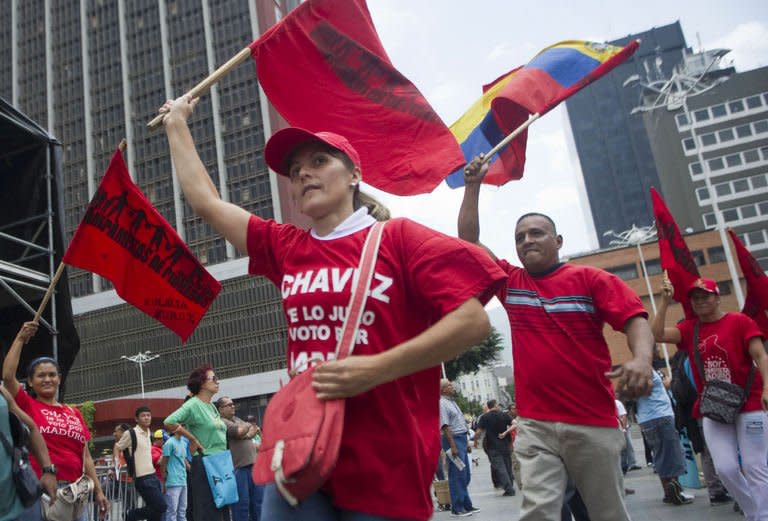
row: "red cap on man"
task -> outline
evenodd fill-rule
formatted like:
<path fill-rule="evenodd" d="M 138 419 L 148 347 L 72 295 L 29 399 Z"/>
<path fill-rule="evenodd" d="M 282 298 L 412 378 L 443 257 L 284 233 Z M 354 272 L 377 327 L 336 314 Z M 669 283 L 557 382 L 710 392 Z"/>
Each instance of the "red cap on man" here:
<path fill-rule="evenodd" d="M 704 278 L 697 278 L 692 284 L 689 288 L 687 294 L 689 295 L 693 290 L 698 289 L 710 293 L 717 295 L 720 295 L 719 289 L 717 284 L 715 280 Z"/>

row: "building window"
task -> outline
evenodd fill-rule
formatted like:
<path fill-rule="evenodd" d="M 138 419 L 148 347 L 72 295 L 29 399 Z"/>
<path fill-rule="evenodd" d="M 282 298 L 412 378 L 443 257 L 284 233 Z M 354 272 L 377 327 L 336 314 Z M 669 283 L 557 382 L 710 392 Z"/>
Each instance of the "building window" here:
<path fill-rule="evenodd" d="M 707 109 L 702 109 L 694 112 L 694 118 L 696 122 L 706 121 L 710 119 L 709 113 Z"/>
<path fill-rule="evenodd" d="M 731 284 L 727 281 L 718 281 L 717 284 L 720 295 L 730 295 L 732 292 L 731 288 Z"/>
<path fill-rule="evenodd" d="M 681 114 L 676 115 L 676 120 L 678 127 L 688 126 L 688 121 L 686 116 L 687 115 L 683 113 Z"/>
<path fill-rule="evenodd" d="M 761 120 L 753 123 L 755 132 L 757 134 L 768 132 L 768 120 Z"/>
<path fill-rule="evenodd" d="M 741 125 L 737 127 L 736 128 L 736 133 L 739 138 L 744 138 L 749 137 L 752 135 L 752 131 L 750 125 L 746 124 L 747 125 Z"/>
<path fill-rule="evenodd" d="M 703 215 L 704 222 L 706 227 L 712 227 L 716 226 L 716 218 L 714 214 L 715 213 L 708 213 Z"/>
<path fill-rule="evenodd" d="M 703 201 L 710 199 L 709 192 L 707 188 L 708 187 L 701 187 L 696 190 L 697 197 L 700 202 Z"/>
<path fill-rule="evenodd" d="M 756 162 L 760 160 L 760 156 L 757 149 L 753 149 L 743 152 L 745 162 L 748 163 Z"/>
<path fill-rule="evenodd" d="M 663 271 L 661 266 L 660 259 L 653 259 L 645 262 L 645 264 L 647 273 L 649 276 L 659 274 Z"/>
<path fill-rule="evenodd" d="M 705 259 L 704 254 L 702 250 L 695 250 L 691 252 L 692 257 L 694 261 L 697 266 L 703 266 L 705 263 Z"/>
<path fill-rule="evenodd" d="M 738 100 L 730 102 L 728 104 L 729 109 L 732 114 L 735 113 L 741 112 L 745 110 L 744 107 L 742 100 Z"/>
<path fill-rule="evenodd" d="M 764 272 L 768 272 L 768 257 L 762 257 L 757 259 L 756 259 L 758 263 L 763 270 Z M 766 96 L 766 101 L 768 104 L 768 94 L 764 96 Z"/>
<path fill-rule="evenodd" d="M 747 219 L 757 217 L 757 208 L 753 205 L 748 205 L 740 207 L 741 219 Z"/>
<path fill-rule="evenodd" d="M 762 202 L 758 204 L 758 205 L 761 215 L 768 215 L 768 202 Z"/>
<path fill-rule="evenodd" d="M 720 170 L 724 168 L 724 163 L 722 157 L 718 157 L 708 161 L 708 165 L 710 170 L 712 171 L 716 171 Z"/>
<path fill-rule="evenodd" d="M 697 162 L 689 164 L 689 167 L 692 174 L 693 175 L 700 175 L 703 173 L 701 163 Z"/>
<path fill-rule="evenodd" d="M 752 176 L 750 179 L 753 189 L 765 188 L 768 184 L 768 180 L 765 174 L 759 174 L 761 175 Z"/>
<path fill-rule="evenodd" d="M 727 114 L 726 109 L 724 104 L 720 104 L 718 105 L 712 106 L 710 110 L 711 110 L 713 118 L 717 118 L 726 116 Z"/>
<path fill-rule="evenodd" d="M 637 268 L 635 264 L 630 264 L 626 265 L 620 266 L 612 268 L 605 270 L 615 275 L 623 280 L 629 280 L 633 279 L 638 278 Z"/>
<path fill-rule="evenodd" d="M 726 156 L 726 163 L 728 167 L 732 167 L 739 166 L 742 164 L 742 160 L 740 155 L 738 154 L 731 154 L 733 155 Z"/>
<path fill-rule="evenodd" d="M 724 142 L 730 141 L 735 139 L 732 129 L 728 128 L 729 129 L 725 129 L 718 132 L 718 136 L 721 143 Z"/>
<path fill-rule="evenodd" d="M 724 196 L 729 195 L 733 192 L 731 192 L 731 188 L 729 183 L 724 183 L 716 185 L 715 186 L 715 191 L 718 196 Z"/>
<path fill-rule="evenodd" d="M 745 235 L 748 241 L 748 244 L 752 245 L 756 245 L 761 244 L 765 242 L 764 230 L 758 230 L 749 232 Z"/>
<path fill-rule="evenodd" d="M 709 133 L 701 136 L 700 139 L 702 146 L 709 146 L 714 145 L 718 142 L 714 133 Z"/>
<path fill-rule="evenodd" d="M 733 182 L 733 189 L 736 193 L 748 191 L 749 189 L 749 183 L 747 179 L 741 179 Z"/>
<path fill-rule="evenodd" d="M 683 145 L 685 150 L 688 151 L 696 149 L 694 140 L 691 138 L 687 138 L 683 140 Z"/>
<path fill-rule="evenodd" d="M 727 209 L 722 212 L 723 218 L 726 222 L 731 222 L 738 221 L 739 217 L 738 212 L 736 208 L 730 208 L 732 209 Z"/>
<path fill-rule="evenodd" d="M 709 263 L 712 264 L 726 261 L 724 249 L 721 245 L 716 247 L 708 248 L 707 253 L 709 259 Z"/>
<path fill-rule="evenodd" d="M 747 106 L 749 109 L 753 109 L 758 108 L 762 106 L 761 100 L 759 96 L 752 96 L 748 98 L 747 97 L 746 102 Z"/>

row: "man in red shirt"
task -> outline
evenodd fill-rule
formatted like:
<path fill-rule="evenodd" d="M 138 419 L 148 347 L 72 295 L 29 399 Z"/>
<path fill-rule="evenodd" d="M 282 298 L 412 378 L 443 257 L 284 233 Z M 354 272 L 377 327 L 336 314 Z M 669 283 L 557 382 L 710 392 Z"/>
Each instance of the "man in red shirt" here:
<path fill-rule="evenodd" d="M 572 479 L 581 494 L 593 520 L 620 521 L 629 519 L 623 497 L 623 478 L 618 463 L 624 437 L 617 424 L 611 378 L 619 378 L 618 387 L 631 396 L 648 394 L 652 384 L 652 356 L 654 341 L 647 320 L 647 314 L 638 296 L 617 277 L 597 268 L 559 262 L 559 251 L 563 242 L 552 219 L 543 214 L 529 213 L 517 220 L 514 236 L 517 252 L 524 268 L 518 268 L 488 252 L 508 276 L 507 284 L 497 294 L 508 314 L 512 335 L 514 370 L 519 417 L 515 452 L 521 466 L 524 497 L 520 520 L 559 520 L 568 478 Z M 487 170 L 478 157 L 466 168 L 464 197 L 458 219 L 459 237 L 479 245 L 478 201 L 481 181 Z M 604 322 L 626 334 L 628 345 L 634 356 L 612 373 L 610 353 L 603 335 Z"/>

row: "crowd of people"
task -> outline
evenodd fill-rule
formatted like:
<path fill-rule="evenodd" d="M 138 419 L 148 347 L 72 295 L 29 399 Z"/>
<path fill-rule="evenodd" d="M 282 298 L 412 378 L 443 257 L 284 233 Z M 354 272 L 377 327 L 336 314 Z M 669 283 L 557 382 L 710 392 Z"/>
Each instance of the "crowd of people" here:
<path fill-rule="evenodd" d="M 319 400 L 346 400 L 339 458 L 327 482 L 295 507 L 272 482 L 261 488 L 251 478 L 257 428 L 235 416 L 233 400 L 219 394 L 219 381 L 212 367 L 203 365 L 188 378 L 189 398 L 162 422 L 169 438 L 153 436 L 149 408 L 136 409 L 136 426 L 116 426 L 115 456 L 129 466 L 143 506 L 129 511 L 126 519 L 254 520 L 284 521 L 381 521 L 395 519 L 426 521 L 434 512 L 430 489 L 441 450 L 446 454 L 452 516 L 469 516 L 480 509 L 469 496 L 468 427 L 449 381 L 440 381 L 440 363 L 454 358 L 487 336 L 490 325 L 483 306 L 495 295 L 505 307 L 511 325 L 517 409 L 514 418 L 491 401 L 476 427 L 492 467 L 495 481 L 506 497 L 522 492 L 521 520 L 561 520 L 564 516 L 609 521 L 629 520 L 621 459 L 627 438 L 620 427 L 615 397 L 637 400 L 639 425 L 650 448 L 666 502 L 680 506 L 690 502 L 677 479 L 683 471 L 672 403 L 652 364 L 655 342 L 671 342 L 697 361 L 689 366 L 698 395 L 712 379 L 752 386 L 736 423 L 728 426 L 703 417 L 703 434 L 719 478 L 750 521 L 768 520 L 768 362 L 760 330 L 745 314 L 720 312 L 716 286 L 704 279 L 688 292 L 697 318 L 668 328 L 664 319 L 673 289 L 665 283 L 663 304 L 651 322 L 639 298 L 620 278 L 596 268 L 561 262 L 559 253 L 564 241 L 551 217 L 531 212 L 518 218 L 512 236 L 522 268 L 497 257 L 480 243 L 478 200 L 487 165 L 479 157 L 466 166 L 464 196 L 458 216 L 458 238 L 444 235 L 404 218 L 390 218 L 388 211 L 360 190 L 363 163 L 352 143 L 338 134 L 289 128 L 276 132 L 265 146 L 265 160 L 271 169 L 289 180 L 293 202 L 311 222 L 310 230 L 262 219 L 221 198 L 196 150 L 187 122 L 198 101 L 187 96 L 166 102 L 161 111 L 178 182 L 191 209 L 249 258 L 248 273 L 266 277 L 281 289 L 288 332 L 311 326 L 339 332 L 343 322 L 334 311 L 347 305 L 363 244 L 375 221 L 385 222 L 364 322 L 358 327 L 354 356 L 336 360 L 337 337 L 287 334 L 287 359 L 291 376 L 313 367 L 312 384 Z M 34 445 L 33 467 L 48 492 L 89 477 L 100 513 L 109 510 L 87 447 L 90 435 L 79 410 L 57 401 L 60 370 L 53 358 L 38 358 L 28 366 L 26 389 L 16 379 L 21 350 L 37 327 L 26 322 L 10 347 L 3 364 L 4 401 L 27 414 L 42 436 Z M 239 497 L 237 505 L 217 507 L 203 459 L 230 450 Z M 604 323 L 625 335 L 630 356 L 614 368 L 603 332 Z M 11 505 L 0 521 L 42 519 L 40 503 L 21 510 L 2 485 L 2 502 Z M 0 484 L 8 485 L 8 464 L 2 459 Z"/>

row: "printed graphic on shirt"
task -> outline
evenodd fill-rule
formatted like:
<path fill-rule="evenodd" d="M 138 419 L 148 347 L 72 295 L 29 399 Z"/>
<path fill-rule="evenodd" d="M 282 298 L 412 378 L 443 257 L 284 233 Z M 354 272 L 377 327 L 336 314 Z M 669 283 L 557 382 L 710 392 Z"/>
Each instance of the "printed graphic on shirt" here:
<path fill-rule="evenodd" d="M 39 425 L 39 429 L 42 435 L 57 435 L 73 439 L 81 443 L 85 443 L 87 441 L 83 431 L 83 426 L 78 417 L 73 413 L 66 411 L 59 411 L 52 409 L 43 408 L 40 412 L 45 416 L 46 424 Z"/>
<path fill-rule="evenodd" d="M 290 274 L 284 274 L 281 284 L 281 292 L 286 305 L 286 314 L 288 322 L 288 338 L 291 345 L 300 342 L 312 346 L 316 349 L 290 352 L 290 369 L 296 372 L 301 372 L 321 362 L 335 360 L 335 347 L 342 334 L 344 322 L 347 316 L 348 296 L 358 279 L 358 270 L 354 268 L 325 267 L 314 270 L 302 271 Z M 368 296 L 369 301 L 377 301 L 387 305 L 391 302 L 388 293 L 394 282 L 393 278 L 374 272 Z M 356 338 L 356 345 L 369 345 L 369 328 L 375 327 L 376 313 L 368 309 L 362 315 Z M 317 299 L 319 294 L 342 295 L 343 305 L 337 303 L 339 299 Z"/>
<path fill-rule="evenodd" d="M 540 297 L 536 292 L 512 288 L 507 289 L 506 303 L 510 305 L 518 305 L 542 308 L 546 313 L 569 312 L 580 312 L 594 314 L 595 310 L 592 298 L 588 296 L 577 295 L 548 298 Z"/>
<path fill-rule="evenodd" d="M 699 342 L 699 349 L 702 356 L 703 367 L 705 374 L 706 380 L 720 380 L 732 383 L 731 371 L 728 364 L 728 356 L 727 352 L 718 342 L 718 335 L 714 334 L 705 338 Z"/>

